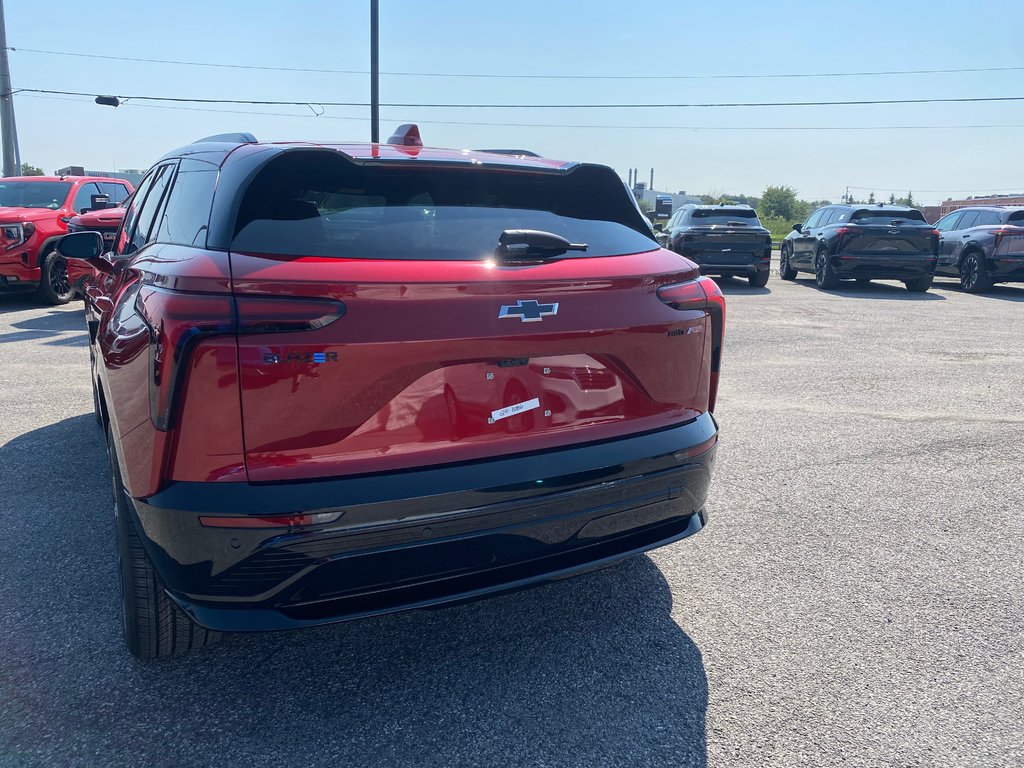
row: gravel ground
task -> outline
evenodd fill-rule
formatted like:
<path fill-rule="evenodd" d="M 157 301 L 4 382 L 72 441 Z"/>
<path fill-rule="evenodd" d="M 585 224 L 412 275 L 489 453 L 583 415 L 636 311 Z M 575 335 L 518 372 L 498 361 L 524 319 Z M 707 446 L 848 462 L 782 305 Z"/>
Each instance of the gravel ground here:
<path fill-rule="evenodd" d="M 696 537 L 602 572 L 461 607 L 391 616 L 301 632 L 228 637 L 221 645 L 173 660 L 145 663 L 132 659 L 121 645 L 109 495 L 101 435 L 92 416 L 81 305 L 42 309 L 21 298 L 0 298 L 0 766 L 403 766 L 1024 766 L 1024 548 L 1021 513 L 1024 508 L 1024 287 L 999 287 L 987 296 L 969 296 L 945 281 L 925 295 L 910 295 L 894 282 L 821 293 L 806 279 L 787 284 L 773 277 L 766 290 L 724 280 L 729 313 L 719 413 L 722 435 L 708 528 Z"/>

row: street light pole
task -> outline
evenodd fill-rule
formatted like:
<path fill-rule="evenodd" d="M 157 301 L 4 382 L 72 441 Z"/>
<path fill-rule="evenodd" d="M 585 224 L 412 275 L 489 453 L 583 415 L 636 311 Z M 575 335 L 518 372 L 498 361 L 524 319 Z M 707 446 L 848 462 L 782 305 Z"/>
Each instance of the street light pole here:
<path fill-rule="evenodd" d="M 370 24 L 371 92 L 371 142 L 379 142 L 379 5 L 379 0 L 370 0 Z"/>
<path fill-rule="evenodd" d="M 2 128 L 2 146 L 3 176 L 17 176 L 21 174 L 20 158 L 14 114 L 12 89 L 9 66 L 3 0 L 0 0 L 0 128 Z"/>

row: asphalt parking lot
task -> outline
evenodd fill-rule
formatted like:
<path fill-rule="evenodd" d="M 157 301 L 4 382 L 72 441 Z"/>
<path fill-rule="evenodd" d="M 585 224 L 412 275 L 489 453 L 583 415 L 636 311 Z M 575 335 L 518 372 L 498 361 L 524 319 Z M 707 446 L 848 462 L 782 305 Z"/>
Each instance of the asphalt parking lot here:
<path fill-rule="evenodd" d="M 765 290 L 725 279 L 729 311 L 719 413 L 722 435 L 708 528 L 698 536 L 611 569 L 524 592 L 448 609 L 404 614 L 295 633 L 227 637 L 219 646 L 179 658 L 145 663 L 131 658 L 121 645 L 109 488 L 101 435 L 93 420 L 81 304 L 45 309 L 18 297 L 0 297 L 0 766 L 408 765 L 413 766 L 1011 766 L 1024 764 L 1024 471 L 1024 286 L 1000 286 L 987 296 L 968 296 L 949 280 L 918 296 L 891 282 L 820 293 L 807 276 L 788 284 L 773 276 Z"/>

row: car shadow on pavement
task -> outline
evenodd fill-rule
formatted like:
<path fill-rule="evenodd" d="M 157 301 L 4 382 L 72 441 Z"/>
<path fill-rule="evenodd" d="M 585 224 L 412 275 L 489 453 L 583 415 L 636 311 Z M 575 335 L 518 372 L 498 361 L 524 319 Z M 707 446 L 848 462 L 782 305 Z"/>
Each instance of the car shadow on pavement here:
<path fill-rule="evenodd" d="M 984 299 L 993 299 L 1014 302 L 1024 302 L 1024 287 L 1019 284 L 997 284 L 984 293 L 969 294 L 973 297 Z M 951 280 L 936 281 L 933 285 L 932 290 L 941 290 L 956 293 L 967 293 L 961 288 L 959 281 Z"/>
<path fill-rule="evenodd" d="M 60 345 L 83 345 L 87 343 L 87 330 L 82 307 L 58 309 L 45 307 L 40 307 L 36 304 L 26 303 L 20 304 L 10 301 L 0 304 L 0 315 L 5 311 L 15 311 L 36 310 L 36 314 L 10 324 L 11 331 L 0 335 L 0 342 L 23 341 L 48 338 L 58 336 L 55 340 L 45 343 Z M 65 336 L 70 332 L 78 332 L 73 336 Z"/>
<path fill-rule="evenodd" d="M 885 282 L 876 280 L 866 284 L 860 284 L 850 280 L 841 281 L 836 289 L 827 290 L 819 289 L 816 285 L 813 278 L 809 279 L 798 278 L 792 282 L 798 286 L 820 291 L 826 294 L 859 298 L 890 300 L 923 301 L 944 301 L 946 297 L 934 293 L 930 290 L 923 293 L 914 293 L 909 291 L 901 284 L 895 281 Z"/>
<path fill-rule="evenodd" d="M 701 651 L 672 618 L 672 595 L 661 572 L 648 557 L 635 558 L 612 568 L 533 589 L 454 607 L 392 615 L 297 632 L 226 636 L 220 645 L 171 659 L 143 663 L 129 656 L 121 640 L 109 481 L 101 433 L 90 413 L 22 434 L 0 448 L 0 495 L 7 510 L 0 518 L 0 595 L 4 604 L 0 648 L 5 674 L 0 680 L 0 736 L 9 755 L 57 756 L 67 764 L 172 766 L 221 764 L 254 765 L 645 765 L 706 766 L 705 720 L 708 692 Z"/>
<path fill-rule="evenodd" d="M 773 293 L 769 287 L 754 287 L 750 285 L 748 280 L 739 278 L 724 278 L 720 276 L 710 276 L 714 281 L 726 295 L 733 293 L 740 294 L 767 295 Z"/>

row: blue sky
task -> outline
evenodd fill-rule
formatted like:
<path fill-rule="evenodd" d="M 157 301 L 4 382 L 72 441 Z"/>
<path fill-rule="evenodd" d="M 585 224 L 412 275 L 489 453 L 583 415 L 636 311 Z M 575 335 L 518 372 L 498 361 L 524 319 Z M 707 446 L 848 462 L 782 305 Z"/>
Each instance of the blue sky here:
<path fill-rule="evenodd" d="M 382 71 L 536 75 L 692 75 L 763 74 L 1024 66 L 1024 2 L 997 0 L 947 11 L 936 2 L 836 3 L 770 2 L 585 3 L 526 0 L 511 3 L 381 0 L 381 67 Z M 510 110 L 382 109 L 382 136 L 400 122 L 419 122 L 427 145 L 460 147 L 525 146 L 548 156 L 607 163 L 622 173 L 635 166 L 645 181 L 653 166 L 657 189 L 757 194 L 768 184 L 790 184 L 806 198 L 837 198 L 848 186 L 912 191 L 921 203 L 982 191 L 1024 191 L 1024 128 L 958 129 L 946 126 L 988 124 L 1024 126 L 1024 102 L 1012 103 L 742 109 Z M 364 70 L 368 65 L 368 0 L 137 3 L 125 4 L 6 0 L 9 47 L 251 65 Z M 127 104 L 115 110 L 84 99 L 49 99 L 20 94 L 15 97 L 22 158 L 49 171 L 71 163 L 101 169 L 147 167 L 165 151 L 211 133 L 247 129 L 262 139 L 361 140 L 369 137 L 368 108 L 330 108 L 319 118 L 306 107 L 208 107 L 275 114 L 228 114 Z M 1024 96 L 1024 71 L 806 79 L 654 80 L 491 79 L 406 76 L 382 76 L 381 101 L 470 103 L 699 102 L 998 96 Z M 364 101 L 370 96 L 367 75 L 278 72 L 119 62 L 16 51 L 10 53 L 13 86 L 98 93 L 249 99 Z M 853 126 L 937 125 L 929 130 L 856 131 Z M 514 126 L 510 123 L 603 126 L 582 128 Z M 768 126 L 828 129 L 774 131 Z"/>

